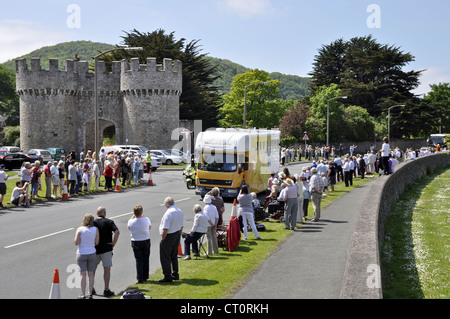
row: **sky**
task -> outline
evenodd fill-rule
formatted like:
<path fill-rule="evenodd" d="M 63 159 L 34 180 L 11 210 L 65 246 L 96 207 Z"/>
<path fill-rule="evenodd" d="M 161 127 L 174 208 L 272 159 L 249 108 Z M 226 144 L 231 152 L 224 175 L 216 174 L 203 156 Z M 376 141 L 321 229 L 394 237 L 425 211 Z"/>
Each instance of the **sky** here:
<path fill-rule="evenodd" d="M 415 61 L 406 66 L 404 70 L 425 70 L 420 79 L 422 84 L 413 92 L 421 95 L 430 91 L 429 85 L 450 82 L 450 17 L 450 0 L 409 1 L 399 0 L 163 0 L 129 0 L 125 1 L 107 0 L 26 0 L 17 0 L 2 4 L 0 15 L 0 63 L 20 56 L 42 47 L 69 41 L 85 40 L 120 45 L 126 32 L 136 29 L 141 32 L 151 32 L 162 28 L 168 33 L 174 32 L 176 39 L 198 40 L 203 53 L 216 58 L 226 59 L 249 68 L 301 76 L 308 76 L 318 50 L 338 39 L 349 40 L 354 37 L 372 35 L 379 43 L 392 45 L 415 57 Z"/>

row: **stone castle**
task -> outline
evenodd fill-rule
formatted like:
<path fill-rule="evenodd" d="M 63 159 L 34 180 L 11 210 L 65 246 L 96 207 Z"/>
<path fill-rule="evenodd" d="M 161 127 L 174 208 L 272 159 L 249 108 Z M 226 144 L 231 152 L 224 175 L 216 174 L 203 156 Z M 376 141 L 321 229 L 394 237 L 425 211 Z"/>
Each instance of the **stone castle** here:
<path fill-rule="evenodd" d="M 102 146 L 103 130 L 108 127 L 115 126 L 116 144 L 138 144 L 154 149 L 170 149 L 177 141 L 171 140 L 171 132 L 179 127 L 179 101 L 182 90 L 182 66 L 180 61 L 165 59 L 162 65 L 156 65 L 156 58 L 148 58 L 146 65 L 141 65 L 138 58 L 134 58 L 129 61 L 112 62 L 112 72 L 105 72 L 105 62 L 99 60 L 97 67 L 99 142 Z M 95 110 L 94 73 L 89 72 L 89 66 L 87 61 L 66 60 L 64 70 L 58 70 L 58 59 L 49 59 L 49 70 L 42 70 L 39 58 L 32 58 L 30 70 L 25 59 L 16 61 L 16 87 L 20 100 L 20 145 L 25 152 L 33 148 L 42 148 L 59 147 L 68 150 L 95 149 Z"/>

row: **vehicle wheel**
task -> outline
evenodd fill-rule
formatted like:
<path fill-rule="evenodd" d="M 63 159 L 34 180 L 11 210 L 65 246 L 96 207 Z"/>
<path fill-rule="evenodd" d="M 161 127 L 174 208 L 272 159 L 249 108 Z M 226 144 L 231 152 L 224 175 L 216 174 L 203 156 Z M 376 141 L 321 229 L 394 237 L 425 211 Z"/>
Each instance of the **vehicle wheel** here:
<path fill-rule="evenodd" d="M 169 159 L 167 160 L 166 161 L 166 165 L 173 165 L 173 161 Z"/>
<path fill-rule="evenodd" d="M 190 189 L 192 185 L 192 181 L 191 180 L 187 180 L 189 181 L 186 181 L 186 185 L 188 189 Z"/>

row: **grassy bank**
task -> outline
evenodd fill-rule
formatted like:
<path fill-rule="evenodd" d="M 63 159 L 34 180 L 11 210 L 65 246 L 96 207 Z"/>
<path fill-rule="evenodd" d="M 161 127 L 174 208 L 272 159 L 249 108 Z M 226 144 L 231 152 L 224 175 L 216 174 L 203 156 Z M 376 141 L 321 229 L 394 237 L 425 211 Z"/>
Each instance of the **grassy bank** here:
<path fill-rule="evenodd" d="M 385 298 L 428 299 L 448 299 L 450 295 L 450 270 L 450 230 L 449 226 L 450 222 L 449 214 L 450 202 L 450 171 L 448 167 L 423 178 L 413 185 L 407 188 L 405 192 L 393 206 L 386 223 L 385 237 L 382 251 L 383 279 L 383 292 Z"/>

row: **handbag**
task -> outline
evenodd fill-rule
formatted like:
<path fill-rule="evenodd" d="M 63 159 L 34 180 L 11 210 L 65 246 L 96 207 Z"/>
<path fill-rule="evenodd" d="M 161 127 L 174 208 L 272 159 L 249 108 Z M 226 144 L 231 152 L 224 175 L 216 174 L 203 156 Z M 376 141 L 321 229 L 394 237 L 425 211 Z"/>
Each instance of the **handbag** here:
<path fill-rule="evenodd" d="M 145 294 L 139 291 L 134 289 L 129 289 L 131 290 L 126 290 L 121 297 L 121 299 L 145 299 Z"/>

